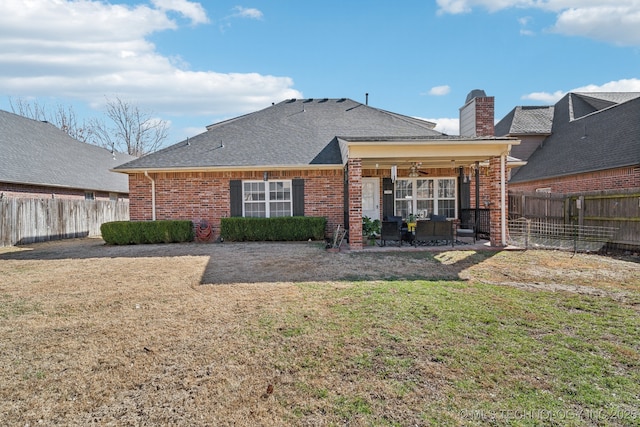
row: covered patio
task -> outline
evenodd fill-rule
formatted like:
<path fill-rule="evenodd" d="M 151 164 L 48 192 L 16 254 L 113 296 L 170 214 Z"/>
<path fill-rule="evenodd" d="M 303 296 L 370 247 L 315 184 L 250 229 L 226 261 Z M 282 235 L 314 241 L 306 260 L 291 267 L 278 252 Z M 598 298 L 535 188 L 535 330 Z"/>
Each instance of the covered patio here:
<path fill-rule="evenodd" d="M 432 137 L 356 138 L 342 137 L 338 139 L 345 163 L 345 221 L 348 225 L 350 250 L 362 249 L 365 245 L 362 233 L 363 203 L 363 182 L 381 182 L 379 193 L 378 217 L 416 212 L 415 194 L 407 194 L 410 203 L 404 208 L 405 201 L 399 198 L 402 193 L 396 185 L 400 182 L 444 181 L 442 187 L 455 182 L 457 190 L 460 173 L 473 173 L 476 206 L 480 204 L 479 197 L 483 199 L 483 207 L 489 210 L 490 247 L 505 247 L 507 242 L 507 158 L 513 145 L 521 144 L 519 140 L 511 138 L 481 137 L 465 138 L 442 135 Z M 429 205 L 439 213 L 446 212 L 448 218 L 459 222 L 459 191 L 455 190 L 455 206 L 442 204 L 440 208 L 434 207 L 433 202 Z"/>

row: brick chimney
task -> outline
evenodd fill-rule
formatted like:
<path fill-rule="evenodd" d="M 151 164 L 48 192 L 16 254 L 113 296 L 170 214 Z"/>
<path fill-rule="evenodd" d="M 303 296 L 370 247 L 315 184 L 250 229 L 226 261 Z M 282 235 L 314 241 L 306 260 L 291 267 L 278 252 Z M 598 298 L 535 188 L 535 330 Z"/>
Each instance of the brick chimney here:
<path fill-rule="evenodd" d="M 460 136 L 467 137 L 481 137 L 494 136 L 494 97 L 487 97 L 484 90 L 474 89 L 467 96 L 466 101 L 464 106 L 460 108 Z"/>

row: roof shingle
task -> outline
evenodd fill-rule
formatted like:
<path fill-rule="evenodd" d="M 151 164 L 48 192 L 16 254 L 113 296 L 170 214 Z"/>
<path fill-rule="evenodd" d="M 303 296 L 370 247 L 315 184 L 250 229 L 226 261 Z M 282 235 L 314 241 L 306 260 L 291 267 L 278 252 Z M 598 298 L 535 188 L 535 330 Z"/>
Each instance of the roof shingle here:
<path fill-rule="evenodd" d="M 114 155 L 106 149 L 78 141 L 51 124 L 26 118 L 0 109 L 0 182 L 59 187 L 97 191 L 128 193 L 128 177 L 112 172 L 110 169 L 134 158 L 121 152 Z"/>
<path fill-rule="evenodd" d="M 292 99 L 284 101 L 262 110 L 208 126 L 207 131 L 159 151 L 120 166 L 116 169 L 131 169 L 221 167 L 280 166 L 333 165 L 343 164 L 337 137 L 379 137 L 386 136 L 427 137 L 441 134 L 433 129 L 434 123 L 374 108 L 345 98 L 337 99 Z"/>

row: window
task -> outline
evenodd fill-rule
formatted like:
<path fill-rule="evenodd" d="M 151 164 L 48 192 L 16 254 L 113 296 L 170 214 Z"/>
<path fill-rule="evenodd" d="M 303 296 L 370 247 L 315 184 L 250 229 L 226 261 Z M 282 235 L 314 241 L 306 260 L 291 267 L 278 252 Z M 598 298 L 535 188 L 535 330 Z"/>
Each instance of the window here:
<path fill-rule="evenodd" d="M 395 182 L 395 214 L 404 218 L 408 218 L 412 214 L 419 218 L 426 218 L 429 214 L 433 213 L 451 218 L 456 218 L 456 178 L 446 178 L 424 179 L 419 178 L 415 179 L 400 179 Z"/>
<path fill-rule="evenodd" d="M 109 196 L 110 201 L 118 201 L 118 193 L 111 192 L 110 191 Z"/>
<path fill-rule="evenodd" d="M 243 181 L 243 216 L 248 217 L 275 217 L 292 216 L 292 202 L 291 181 Z"/>
<path fill-rule="evenodd" d="M 91 191 L 85 191 L 85 200 L 95 200 L 95 193 Z"/>

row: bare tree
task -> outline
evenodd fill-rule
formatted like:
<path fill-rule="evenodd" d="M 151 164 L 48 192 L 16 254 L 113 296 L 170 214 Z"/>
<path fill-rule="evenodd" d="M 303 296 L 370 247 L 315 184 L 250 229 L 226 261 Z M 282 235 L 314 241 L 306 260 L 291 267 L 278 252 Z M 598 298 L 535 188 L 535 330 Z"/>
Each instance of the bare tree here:
<path fill-rule="evenodd" d="M 15 100 L 13 98 L 9 98 L 9 102 L 13 113 L 29 118 L 40 121 L 49 121 L 46 112 L 46 108 L 40 105 L 36 99 L 32 102 L 26 100 L 22 98 Z"/>
<path fill-rule="evenodd" d="M 149 113 L 141 110 L 135 105 L 116 97 L 112 99 L 107 98 L 106 115 L 111 126 L 105 124 L 104 121 L 94 120 L 91 127 L 93 131 L 93 137 L 97 144 L 116 151 L 124 152 L 137 157 L 157 150 L 168 136 L 168 125 L 166 121 L 154 117 Z"/>
<path fill-rule="evenodd" d="M 9 101 L 13 112 L 22 116 L 37 120 L 51 123 L 72 137 L 83 142 L 89 142 L 92 131 L 89 124 L 84 120 L 80 122 L 72 106 L 67 106 L 57 105 L 56 109 L 52 111 L 44 105 L 42 105 L 36 100 L 30 101 L 20 98 L 14 101 L 11 97 Z"/>
<path fill-rule="evenodd" d="M 28 101 L 21 98 L 15 100 L 9 99 L 10 105 L 14 113 L 36 120 L 50 122 L 74 138 L 83 142 L 101 146 L 113 151 L 124 152 L 134 156 L 141 156 L 157 150 L 168 137 L 168 122 L 154 117 L 149 113 L 141 110 L 135 105 L 117 97 L 113 99 L 107 98 L 106 111 L 106 119 L 100 118 L 93 118 L 79 121 L 72 106 L 65 107 L 59 104 L 53 112 L 36 100 Z"/>

